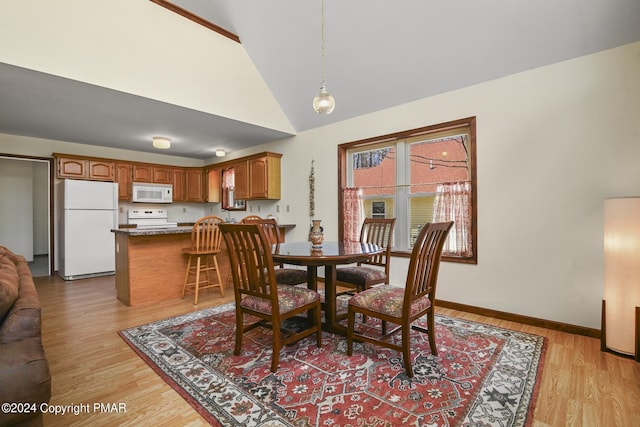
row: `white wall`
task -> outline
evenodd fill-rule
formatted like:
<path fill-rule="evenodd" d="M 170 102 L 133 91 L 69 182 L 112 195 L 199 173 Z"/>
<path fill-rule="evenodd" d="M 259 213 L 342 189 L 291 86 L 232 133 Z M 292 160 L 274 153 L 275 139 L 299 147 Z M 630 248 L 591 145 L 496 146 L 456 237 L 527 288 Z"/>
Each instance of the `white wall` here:
<path fill-rule="evenodd" d="M 2 201 L 0 205 L 0 245 L 5 246 L 14 253 L 23 255 L 27 261 L 33 261 L 34 250 L 33 229 L 33 167 L 32 162 L 0 158 L 0 196 Z"/>
<path fill-rule="evenodd" d="M 281 221 L 299 224 L 286 238 L 305 239 L 308 228 L 308 176 L 312 158 L 315 162 L 316 218 L 323 220 L 327 239 L 337 239 L 337 144 L 471 116 L 477 116 L 478 212 L 478 265 L 444 263 L 441 269 L 438 297 L 445 300 L 598 329 L 600 325 L 600 307 L 603 294 L 603 200 L 607 197 L 640 194 L 640 42 L 518 74 L 298 134 L 293 138 L 257 147 L 253 151 L 270 150 L 283 153 L 281 202 L 265 202 L 263 212 L 291 204 L 291 213 L 278 213 Z M 394 259 L 391 268 L 392 282 L 404 284 L 407 259 Z"/>

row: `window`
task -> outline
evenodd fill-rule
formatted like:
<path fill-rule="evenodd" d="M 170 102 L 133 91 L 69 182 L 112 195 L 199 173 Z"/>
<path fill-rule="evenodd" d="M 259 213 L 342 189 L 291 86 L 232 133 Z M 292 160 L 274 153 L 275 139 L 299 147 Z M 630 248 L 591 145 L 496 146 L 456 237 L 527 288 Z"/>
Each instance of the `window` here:
<path fill-rule="evenodd" d="M 371 204 L 372 209 L 371 207 L 372 212 L 370 217 L 373 218 L 386 218 L 386 201 L 372 201 Z"/>
<path fill-rule="evenodd" d="M 396 223 L 393 254 L 408 256 L 421 229 L 425 223 L 449 220 L 456 220 L 443 251 L 443 260 L 473 263 L 477 263 L 477 209 L 475 153 L 475 117 L 339 145 L 339 188 L 356 187 L 362 190 L 365 217 L 374 218 L 396 217 Z M 342 191 L 339 191 L 339 206 L 342 207 Z M 344 215 L 340 209 L 340 225 Z M 339 233 L 341 240 L 343 235 L 342 225 Z"/>

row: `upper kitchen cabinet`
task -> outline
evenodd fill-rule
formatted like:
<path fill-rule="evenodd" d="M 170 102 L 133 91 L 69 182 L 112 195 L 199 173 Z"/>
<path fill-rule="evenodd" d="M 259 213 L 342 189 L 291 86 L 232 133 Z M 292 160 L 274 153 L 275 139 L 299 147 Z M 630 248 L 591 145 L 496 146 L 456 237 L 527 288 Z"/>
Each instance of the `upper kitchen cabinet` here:
<path fill-rule="evenodd" d="M 204 202 L 204 176 L 202 168 L 185 168 L 186 196 L 186 201 L 193 202 Z"/>
<path fill-rule="evenodd" d="M 249 170 L 249 199 L 270 199 L 277 200 L 281 198 L 281 154 L 267 153 L 265 156 L 248 160 Z"/>
<path fill-rule="evenodd" d="M 77 179 L 105 181 L 115 181 L 115 166 L 114 162 L 105 161 L 100 159 L 95 159 L 80 157 L 69 155 L 61 155 L 54 153 L 54 157 L 56 157 L 57 169 L 57 178 L 62 179 L 68 178 Z"/>
<path fill-rule="evenodd" d="M 244 200 L 279 200 L 281 196 L 281 154 L 268 152 L 258 154 L 214 165 L 222 171 L 221 200 L 223 204 L 222 209 L 245 209 Z"/>
<path fill-rule="evenodd" d="M 161 183 L 162 184 L 171 184 L 172 178 L 170 167 L 156 165 L 142 164 L 135 163 L 137 164 L 133 164 L 133 182 Z"/>
<path fill-rule="evenodd" d="M 173 201 L 199 202 L 204 202 L 203 191 L 203 172 L 202 168 L 172 168 L 171 171 L 173 190 Z"/>
<path fill-rule="evenodd" d="M 222 174 L 222 170 L 219 168 L 211 168 L 206 170 L 205 193 L 205 202 L 213 203 L 217 203 L 221 202 L 222 180 L 221 182 Z"/>
<path fill-rule="evenodd" d="M 116 181 L 118 184 L 118 199 L 124 201 L 130 201 L 132 197 L 132 164 L 127 162 L 116 162 L 115 166 L 116 176 Z"/>
<path fill-rule="evenodd" d="M 244 200 L 249 199 L 250 192 L 249 187 L 249 170 L 248 161 L 244 160 L 233 164 L 232 167 L 234 171 L 234 180 L 235 198 L 238 200 Z"/>

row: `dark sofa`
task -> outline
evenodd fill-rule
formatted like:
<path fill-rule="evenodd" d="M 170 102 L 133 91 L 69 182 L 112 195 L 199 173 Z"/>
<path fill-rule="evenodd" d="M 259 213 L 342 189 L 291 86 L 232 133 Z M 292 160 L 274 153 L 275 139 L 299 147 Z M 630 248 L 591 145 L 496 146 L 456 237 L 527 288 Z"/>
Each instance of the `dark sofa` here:
<path fill-rule="evenodd" d="M 32 276 L 25 258 L 12 252 L 0 245 L 0 402 L 3 406 L 0 412 L 0 426 L 42 426 L 42 416 L 40 409 L 42 403 L 48 403 L 51 395 L 51 377 L 41 338 L 41 306 Z"/>

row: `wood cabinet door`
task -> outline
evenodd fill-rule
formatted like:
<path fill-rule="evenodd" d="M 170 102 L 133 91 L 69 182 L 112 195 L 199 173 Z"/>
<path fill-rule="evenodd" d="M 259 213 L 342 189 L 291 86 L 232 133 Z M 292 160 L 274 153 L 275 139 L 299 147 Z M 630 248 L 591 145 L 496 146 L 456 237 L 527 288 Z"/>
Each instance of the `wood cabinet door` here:
<path fill-rule="evenodd" d="M 89 179 L 93 180 L 110 181 L 114 181 L 115 177 L 114 162 L 107 162 L 90 160 L 88 163 L 89 165 Z"/>
<path fill-rule="evenodd" d="M 151 165 L 147 165 L 133 164 L 133 182 L 152 182 L 153 176 L 153 169 Z"/>
<path fill-rule="evenodd" d="M 152 182 L 155 183 L 170 184 L 172 178 L 171 173 L 171 169 L 167 167 L 153 167 L 153 178 Z"/>
<path fill-rule="evenodd" d="M 222 170 L 216 168 L 207 170 L 206 175 L 206 197 L 205 202 L 213 203 L 217 203 L 221 202 L 221 195 L 222 190 L 221 186 L 222 182 L 221 183 Z"/>
<path fill-rule="evenodd" d="M 249 187 L 250 191 L 249 198 L 268 198 L 268 181 L 267 158 L 263 158 L 253 159 L 249 161 L 250 173 L 250 185 Z"/>
<path fill-rule="evenodd" d="M 173 201 L 182 201 L 186 200 L 186 186 L 185 173 L 184 169 L 180 168 L 171 169 L 173 191 Z"/>
<path fill-rule="evenodd" d="M 88 178 L 88 163 L 85 159 L 65 158 L 61 157 L 57 159 L 57 172 L 58 178 L 65 178 L 84 179 Z"/>
<path fill-rule="evenodd" d="M 116 163 L 115 167 L 116 181 L 118 184 L 118 199 L 125 201 L 130 201 L 132 194 L 132 165 L 129 163 Z"/>
<path fill-rule="evenodd" d="M 203 182 L 203 174 L 202 169 L 185 169 L 186 181 L 186 200 L 190 202 L 200 202 L 204 201 Z"/>
<path fill-rule="evenodd" d="M 249 198 L 249 174 L 248 161 L 244 161 L 233 165 L 234 171 L 234 177 L 235 199 L 238 200 L 245 200 Z"/>

